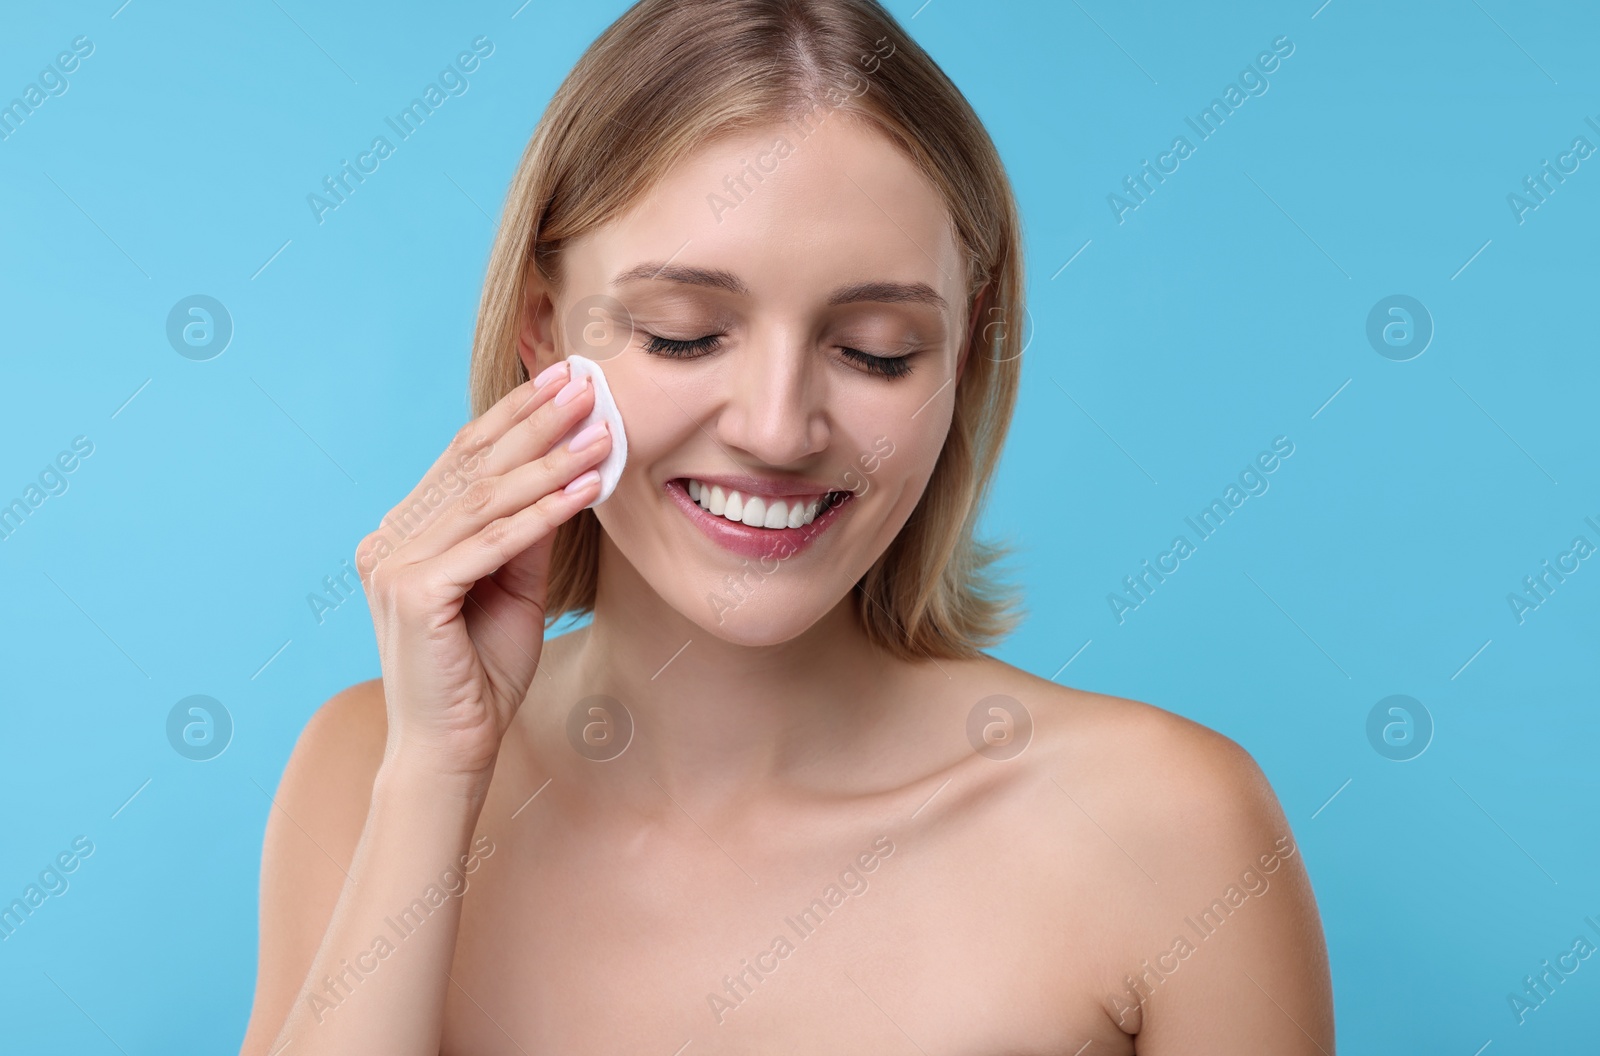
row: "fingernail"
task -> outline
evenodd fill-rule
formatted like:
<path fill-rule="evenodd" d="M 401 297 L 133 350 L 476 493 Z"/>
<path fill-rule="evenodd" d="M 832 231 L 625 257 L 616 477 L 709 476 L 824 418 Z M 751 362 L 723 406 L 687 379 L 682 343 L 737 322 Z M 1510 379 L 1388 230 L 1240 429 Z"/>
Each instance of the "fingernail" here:
<path fill-rule="evenodd" d="M 566 374 L 569 369 L 568 364 L 563 360 L 551 365 L 539 373 L 535 378 L 535 391 L 543 390 L 550 381 Z"/>
<path fill-rule="evenodd" d="M 568 444 L 568 450 L 574 452 L 580 451 L 594 443 L 607 433 L 607 422 L 601 421 L 591 424 L 576 434 Z"/>
<path fill-rule="evenodd" d="M 576 493 L 599 479 L 599 471 L 591 469 L 577 477 L 563 489 L 564 493 L 571 494 Z"/>
<path fill-rule="evenodd" d="M 575 399 L 583 390 L 589 380 L 586 376 L 570 380 L 557 395 L 554 401 L 555 406 L 563 406 Z"/>

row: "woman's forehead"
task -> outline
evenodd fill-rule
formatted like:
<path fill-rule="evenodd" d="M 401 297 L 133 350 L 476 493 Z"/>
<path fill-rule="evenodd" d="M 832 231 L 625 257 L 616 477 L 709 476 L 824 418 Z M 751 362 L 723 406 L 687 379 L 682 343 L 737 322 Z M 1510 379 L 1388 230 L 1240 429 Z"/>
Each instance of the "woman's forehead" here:
<path fill-rule="evenodd" d="M 675 166 L 621 215 L 574 240 L 568 247 L 568 274 L 590 288 L 609 287 L 613 279 L 645 262 L 714 265 L 743 279 L 750 296 L 771 296 L 783 289 L 835 287 L 848 275 L 864 281 L 886 279 L 928 285 L 953 304 L 960 300 L 964 272 L 953 226 L 943 199 L 917 167 L 884 136 L 865 124 L 837 116 L 801 136 L 794 127 L 779 125 L 714 139 Z"/>

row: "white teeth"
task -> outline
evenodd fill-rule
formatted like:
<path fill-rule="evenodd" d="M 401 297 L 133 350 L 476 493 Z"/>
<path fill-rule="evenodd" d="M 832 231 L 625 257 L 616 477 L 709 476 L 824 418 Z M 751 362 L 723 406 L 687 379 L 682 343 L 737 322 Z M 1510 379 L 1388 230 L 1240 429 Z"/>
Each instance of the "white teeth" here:
<path fill-rule="evenodd" d="M 692 500 L 711 513 L 749 526 L 775 530 L 786 528 L 800 528 L 812 522 L 822 510 L 825 495 L 812 499 L 770 500 L 760 496 L 745 496 L 736 491 L 726 491 L 719 485 L 710 485 L 690 477 L 687 481 L 687 490 Z"/>

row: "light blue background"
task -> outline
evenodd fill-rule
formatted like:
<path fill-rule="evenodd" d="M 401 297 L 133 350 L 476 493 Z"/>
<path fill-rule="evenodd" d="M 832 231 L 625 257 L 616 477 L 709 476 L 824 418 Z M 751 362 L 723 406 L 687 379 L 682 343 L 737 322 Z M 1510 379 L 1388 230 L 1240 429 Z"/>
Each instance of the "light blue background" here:
<path fill-rule="evenodd" d="M 975 103 L 1006 159 L 1025 215 L 1032 324 L 1020 404 L 986 529 L 1016 539 L 1032 618 L 997 655 L 1046 678 L 1157 703 L 1229 734 L 1258 759 L 1281 797 L 1318 893 L 1334 971 L 1340 1047 L 1350 1053 L 1534 1054 L 1591 1048 L 1600 1014 L 1600 961 L 1589 961 L 1519 1027 L 1506 997 L 1600 918 L 1596 833 L 1598 562 L 1589 560 L 1519 625 L 1505 597 L 1600 519 L 1594 446 L 1600 157 L 1592 157 L 1520 225 L 1506 197 L 1600 118 L 1599 19 L 1589 5 L 1481 2 L 1179 5 L 896 3 L 890 6 Z M 139 1053 L 235 1050 L 253 995 L 259 848 L 272 790 L 304 721 L 333 691 L 379 673 L 369 618 L 359 597 L 315 622 L 306 600 L 422 472 L 466 415 L 466 360 L 493 220 L 539 112 L 575 58 L 624 5 L 518 3 L 323 8 L 298 0 L 230 5 L 105 1 L 10 6 L 0 40 L 0 102 L 19 92 L 80 33 L 96 45 L 76 74 L 0 146 L 3 346 L 0 499 L 14 498 L 78 434 L 96 446 L 68 480 L 0 549 L 4 658 L 0 903 L 10 901 L 79 833 L 97 850 L 0 950 L 6 1050 Z M 469 82 L 320 226 L 304 199 L 480 33 L 496 45 Z M 1120 625 L 1105 600 L 1281 434 L 1296 445 L 1269 483 Z M 1117 223 L 1106 197 L 1203 107 L 1281 34 L 1295 52 L 1142 206 Z M 179 357 L 164 336 L 168 309 L 194 292 L 220 298 L 237 328 L 224 355 L 202 363 Z M 1437 328 L 1428 350 L 1406 363 L 1379 356 L 1364 335 L 1369 308 L 1397 292 L 1423 301 Z M 220 699 L 236 724 L 230 747 L 208 763 L 179 757 L 164 732 L 173 703 L 196 692 Z M 1437 726 L 1429 749 L 1408 763 L 1384 759 L 1367 740 L 1367 712 L 1396 692 L 1421 700 Z"/>

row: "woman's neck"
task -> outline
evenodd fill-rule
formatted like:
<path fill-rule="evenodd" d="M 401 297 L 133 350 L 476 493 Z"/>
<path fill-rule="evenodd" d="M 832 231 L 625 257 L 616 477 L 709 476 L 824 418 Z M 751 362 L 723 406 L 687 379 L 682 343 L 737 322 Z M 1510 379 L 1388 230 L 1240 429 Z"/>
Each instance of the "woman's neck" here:
<path fill-rule="evenodd" d="M 709 633 L 666 603 L 616 550 L 603 544 L 594 618 L 578 639 L 564 679 L 574 702 L 590 696 L 611 697 L 625 707 L 634 725 L 623 770 L 652 780 L 678 803 L 689 801 L 717 810 L 818 784 L 818 768 L 846 764 L 884 724 L 900 695 L 889 691 L 899 664 L 870 644 L 849 596 L 802 633 L 776 645 L 740 645 Z"/>

